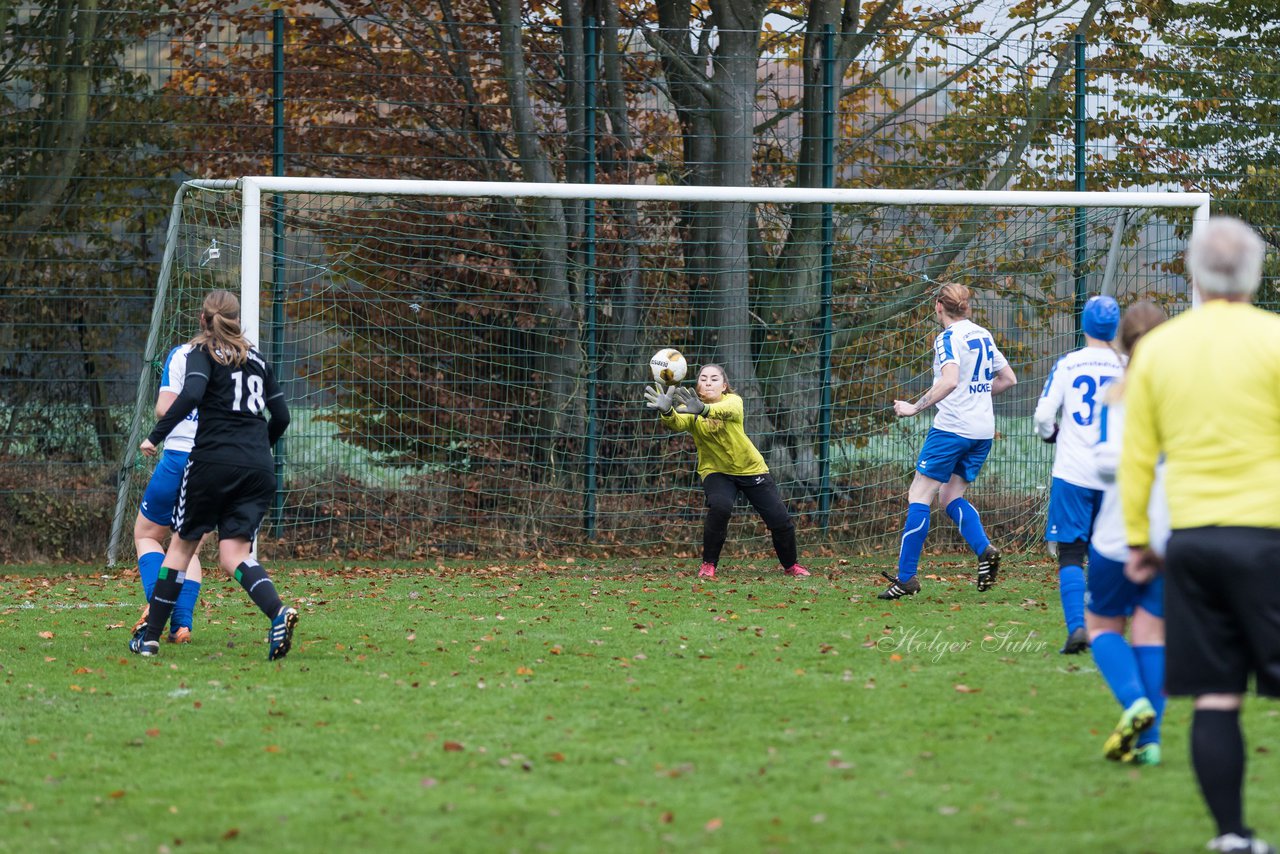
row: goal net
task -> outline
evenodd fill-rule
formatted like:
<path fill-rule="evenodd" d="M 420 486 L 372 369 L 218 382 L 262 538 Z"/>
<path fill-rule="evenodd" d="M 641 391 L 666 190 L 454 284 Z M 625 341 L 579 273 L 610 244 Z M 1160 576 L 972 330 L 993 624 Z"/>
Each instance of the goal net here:
<path fill-rule="evenodd" d="M 169 349 L 193 336 L 202 297 L 216 287 L 241 294 L 243 326 L 275 368 L 294 417 L 277 453 L 280 491 L 260 541 L 271 556 L 490 557 L 541 555 L 563 559 L 649 555 L 697 563 L 704 505 L 690 438 L 667 430 L 642 402 L 650 354 L 665 346 L 682 350 L 692 368 L 719 363 L 746 404 L 746 430 L 763 453 L 797 522 L 802 554 L 855 554 L 895 545 L 914 461 L 933 413 L 898 421 L 891 401 L 918 396 L 930 383 L 933 295 L 944 280 L 973 289 L 973 318 L 991 330 L 1021 382 L 996 400 L 998 438 L 986 467 L 970 492 L 994 541 L 1015 549 L 1040 539 L 1052 450 L 1033 437 L 1029 416 L 1051 360 L 1078 344 L 1078 312 L 1085 296 L 1106 290 L 1122 301 L 1152 297 L 1176 312 L 1189 301 L 1178 260 L 1193 222 L 1208 215 L 1208 199 L 1200 194 L 819 190 L 246 178 L 234 181 L 190 181 L 178 193 L 166 246 L 130 448 L 150 429 L 160 366 Z M 736 512 L 723 562 L 773 561 L 767 530 L 745 504 Z M 133 453 L 124 463 L 110 560 L 120 554 L 150 468 Z M 956 551 L 964 545 L 948 524 L 935 524 L 929 547 Z"/>

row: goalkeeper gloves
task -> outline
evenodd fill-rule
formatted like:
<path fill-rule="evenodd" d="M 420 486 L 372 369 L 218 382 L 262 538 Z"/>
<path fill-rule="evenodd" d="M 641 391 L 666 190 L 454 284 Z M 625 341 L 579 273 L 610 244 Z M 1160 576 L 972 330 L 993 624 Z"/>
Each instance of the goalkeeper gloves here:
<path fill-rule="evenodd" d="M 691 389 L 679 388 L 674 390 L 674 396 L 676 400 L 677 411 L 682 413 L 696 416 L 701 414 L 706 408 L 706 406 Z"/>
<path fill-rule="evenodd" d="M 664 392 L 661 385 L 655 382 L 652 386 L 645 387 L 644 395 L 647 407 L 656 410 L 662 414 L 669 414 L 673 408 L 673 397 L 674 387 L 668 386 Z"/>

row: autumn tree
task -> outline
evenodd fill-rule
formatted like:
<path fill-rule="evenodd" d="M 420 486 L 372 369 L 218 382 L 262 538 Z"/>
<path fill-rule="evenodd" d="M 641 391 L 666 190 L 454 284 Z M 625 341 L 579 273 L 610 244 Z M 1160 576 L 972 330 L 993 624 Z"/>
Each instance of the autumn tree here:
<path fill-rule="evenodd" d="M 681 2 L 657 2 L 657 27 L 644 32 L 659 55 L 684 138 L 686 161 L 682 179 L 689 184 L 739 185 L 751 182 L 756 151 L 744 141 L 791 115 L 799 119 L 800 141 L 794 167 L 780 177 L 795 186 L 820 187 L 821 81 L 826 28 L 832 29 L 832 74 L 851 121 L 841 129 L 840 162 L 873 162 L 869 149 L 886 130 L 913 125 L 895 163 L 863 172 L 864 185 L 1008 188 L 1025 177 L 1028 156 L 1068 114 L 1063 87 L 1073 63 L 1071 35 L 1089 31 L 1103 0 L 1024 3 L 962 63 L 947 66 L 927 49 L 981 29 L 976 4 L 962 1 L 939 9 L 908 8 L 898 0 L 796 3 L 781 8 L 752 0 L 727 0 L 702 7 Z M 819 319 L 819 205 L 800 206 L 788 212 L 789 228 L 779 250 L 746 252 L 755 231 L 745 204 L 699 205 L 684 246 L 691 277 L 707 292 L 705 328 L 718 330 L 713 351 L 739 383 L 773 403 L 773 423 L 763 425 L 771 468 L 812 487 L 818 470 L 812 441 L 818 396 L 817 352 L 793 344 L 810 337 Z M 847 317 L 839 338 L 847 345 L 862 331 L 919 304 L 925 291 L 976 238 L 979 224 L 970 220 L 932 249 L 911 283 L 868 313 Z M 802 65 L 803 85 L 798 103 L 775 105 L 776 112 L 755 123 L 760 66 L 767 53 Z M 1034 35 L 1053 49 L 1032 55 L 1024 68 L 996 61 L 1010 44 Z M 944 94 L 959 102 L 939 121 L 920 127 L 912 108 Z M 789 18 L 798 52 L 761 28 L 766 11 Z M 933 73 L 906 98 L 893 89 L 892 80 L 929 70 Z M 954 127 L 977 116 L 991 116 L 991 129 L 967 127 L 967 137 L 956 136 Z"/>
<path fill-rule="evenodd" d="M 1125 42 L 1111 46 L 1104 56 L 1118 78 L 1119 104 L 1105 118 L 1120 142 L 1123 167 L 1149 175 L 1148 180 L 1187 185 L 1211 193 L 1216 213 L 1238 216 L 1251 224 L 1273 249 L 1280 249 L 1276 202 L 1280 195 L 1280 141 L 1274 132 L 1280 121 L 1280 11 L 1273 6 L 1232 0 L 1213 3 L 1156 0 L 1143 6 L 1150 26 L 1132 30 Z M 1261 304 L 1280 308 L 1280 294 L 1273 275 L 1280 270 L 1274 263 L 1258 297 Z"/>
<path fill-rule="evenodd" d="M 147 204 L 171 194 L 157 179 L 164 168 L 148 157 L 167 143 L 147 71 L 131 68 L 127 58 L 161 22 L 162 3 L 135 3 L 130 12 L 101 8 L 96 0 L 58 0 L 20 5 L 0 1 L 0 147 L 5 162 L 0 172 L 0 271 L 0 340 L 7 355 L 0 368 L 7 404 L 0 418 L 0 456 L 7 453 L 23 422 L 44 424 L 37 432 L 47 454 L 115 460 L 117 426 L 111 418 L 109 380 L 118 370 L 123 326 L 129 309 L 147 306 L 121 298 L 149 288 L 152 238 L 159 216 Z M 84 416 L 58 414 L 85 400 L 94 440 L 85 448 L 76 428 Z"/>
<path fill-rule="evenodd" d="M 605 181 L 661 180 L 694 186 L 819 185 L 824 31 L 830 26 L 839 109 L 838 157 L 844 184 L 984 188 L 1069 187 L 1060 170 L 1046 169 L 1069 134 L 1073 36 L 1102 33 L 1103 0 L 1027 0 L 997 22 L 984 18 L 973 1 L 910 8 L 896 0 L 766 4 L 757 0 L 556 5 L 446 0 L 426 6 L 387 1 L 376 8 L 328 0 L 324 19 L 289 6 L 290 171 L 306 174 L 579 181 L 594 158 Z M 677 215 L 680 286 L 687 292 L 689 313 L 681 319 L 702 360 L 719 360 L 746 393 L 770 406 L 754 426 L 778 476 L 814 490 L 817 467 L 813 442 L 819 386 L 812 332 L 819 319 L 820 209 L 811 205 L 774 213 L 780 232 L 748 203 L 706 203 L 686 205 Z M 539 201 L 521 207 L 495 202 L 489 210 L 509 236 L 496 251 L 522 290 L 536 296 L 534 337 L 539 358 L 559 368 L 535 393 L 544 443 L 578 431 L 583 397 L 583 204 Z M 838 318 L 837 346 L 866 349 L 888 320 L 918 312 L 926 289 L 980 241 L 982 225 L 970 217 L 910 235 L 923 248 L 904 258 L 900 280 L 890 284 L 846 277 L 838 286 L 859 308 Z M 633 364 L 641 298 L 647 286 L 635 254 L 642 230 L 635 207 L 621 206 L 603 215 L 623 265 L 613 282 L 619 313 L 601 332 L 611 364 Z M 171 90 L 265 91 L 269 64 L 261 42 L 247 39 L 186 63 Z M 237 175 L 265 168 L 268 102 L 260 96 L 248 105 L 261 119 L 201 156 L 205 174 Z M 771 98 L 763 90 L 768 68 L 798 67 L 802 81 L 792 96 Z M 594 142 L 586 137 L 588 77 L 603 127 Z M 798 144 L 773 151 L 764 140 L 783 127 L 795 127 Z M 529 318 L 501 309 L 485 317 L 488 324 L 517 326 Z M 257 7 L 237 18 L 242 33 L 264 27 Z M 587 20 L 597 21 L 600 50 L 587 56 Z M 964 39 L 968 53 L 959 61 L 945 57 L 947 45 Z M 189 10 L 198 17 L 216 8 L 210 2 Z M 212 110 L 244 111 L 244 101 Z"/>

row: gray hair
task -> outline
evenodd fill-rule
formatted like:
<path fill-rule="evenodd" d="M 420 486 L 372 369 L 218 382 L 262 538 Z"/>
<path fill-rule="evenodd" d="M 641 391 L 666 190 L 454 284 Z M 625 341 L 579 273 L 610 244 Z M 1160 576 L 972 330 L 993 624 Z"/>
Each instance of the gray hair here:
<path fill-rule="evenodd" d="M 1201 227 L 1194 230 L 1186 251 L 1186 268 L 1191 281 L 1205 298 L 1239 296 L 1251 298 L 1261 283 L 1265 246 L 1259 235 L 1243 221 L 1230 217 L 1212 217 Z"/>

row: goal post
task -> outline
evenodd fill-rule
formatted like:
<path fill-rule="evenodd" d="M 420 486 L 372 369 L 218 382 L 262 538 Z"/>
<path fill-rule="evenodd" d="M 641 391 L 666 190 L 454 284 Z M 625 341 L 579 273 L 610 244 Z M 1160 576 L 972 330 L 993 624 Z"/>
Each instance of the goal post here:
<path fill-rule="evenodd" d="M 282 501 L 270 520 L 265 543 L 293 555 L 654 555 L 695 562 L 701 537 L 702 499 L 688 437 L 665 431 L 640 400 L 650 352 L 669 345 L 683 351 L 693 367 L 721 363 L 746 403 L 746 429 L 765 455 L 801 528 L 802 551 L 861 552 L 893 542 L 907 480 L 928 419 L 893 420 L 888 404 L 927 385 L 932 291 L 939 280 L 961 281 L 975 290 L 975 317 L 991 328 L 1019 371 L 1023 385 L 996 405 L 1002 440 L 973 494 L 1001 542 L 1031 542 L 1048 483 L 1048 454 L 1023 432 L 1045 360 L 1071 348 L 1076 330 L 1072 281 L 1083 272 L 1093 292 L 1156 297 L 1175 309 L 1189 300 L 1174 267 L 1188 231 L 1209 217 L 1210 198 L 1201 193 L 829 189 L 247 177 L 184 183 L 175 198 L 107 558 L 117 560 L 149 470 L 134 451 L 150 421 L 158 365 L 168 348 L 192 336 L 200 297 L 215 286 L 239 292 L 246 335 L 269 353 L 294 411 L 281 478 Z M 749 508 L 739 508 L 727 552 L 769 563 L 768 536 Z M 1087 237 L 1087 270 L 1073 256 L 1074 229 L 1082 210 Z"/>

